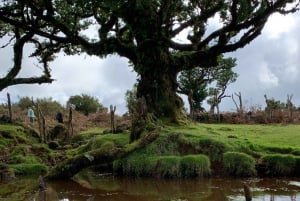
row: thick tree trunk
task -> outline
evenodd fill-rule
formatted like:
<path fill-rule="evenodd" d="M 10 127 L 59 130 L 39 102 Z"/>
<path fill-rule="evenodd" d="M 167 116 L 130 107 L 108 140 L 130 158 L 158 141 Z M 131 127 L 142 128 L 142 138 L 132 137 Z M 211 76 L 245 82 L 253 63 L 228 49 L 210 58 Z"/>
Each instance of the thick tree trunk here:
<path fill-rule="evenodd" d="M 186 118 L 183 114 L 183 101 L 176 93 L 178 85 L 177 82 L 177 69 L 172 64 L 169 58 L 169 52 L 158 46 L 154 43 L 150 43 L 140 48 L 140 62 L 135 65 L 135 69 L 140 76 L 137 88 L 137 97 L 140 102 L 137 107 L 143 109 L 142 111 L 138 111 L 133 118 L 132 127 L 131 140 L 135 140 L 139 138 L 141 134 L 149 123 L 155 123 L 155 122 L 149 122 L 149 114 L 150 116 L 150 121 L 154 119 L 162 119 L 178 124 L 183 123 Z"/>
<path fill-rule="evenodd" d="M 177 78 L 178 70 L 172 64 L 170 60 L 170 53 L 162 47 L 154 43 L 155 44 L 149 43 L 151 44 L 144 45 L 140 50 L 141 53 L 139 61 L 141 61 L 136 65 L 141 67 L 138 70 L 140 77 L 137 89 L 137 98 L 144 98 L 146 102 L 147 108 L 148 113 L 152 113 L 158 118 L 162 117 L 178 123 L 183 113 L 183 102 L 181 98 L 176 93 L 178 85 L 177 82 Z"/>
<path fill-rule="evenodd" d="M 156 76 L 151 74 L 147 74 L 141 75 L 142 78 L 138 86 L 138 98 L 144 97 L 146 101 L 147 111 L 154 114 L 157 118 L 164 117 L 168 118 L 174 122 L 178 122 L 178 120 L 181 116 L 182 111 L 183 107 L 183 103 L 180 97 L 176 93 L 177 86 L 175 80 L 177 75 L 172 75 L 164 73 L 160 73 Z"/>

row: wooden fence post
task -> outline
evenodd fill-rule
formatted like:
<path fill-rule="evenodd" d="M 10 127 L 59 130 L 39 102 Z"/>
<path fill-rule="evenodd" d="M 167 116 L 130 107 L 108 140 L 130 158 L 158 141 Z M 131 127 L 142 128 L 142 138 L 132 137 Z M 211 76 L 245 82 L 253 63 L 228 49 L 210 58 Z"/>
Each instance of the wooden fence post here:
<path fill-rule="evenodd" d="M 11 102 L 10 95 L 11 94 L 7 93 L 8 104 L 9 116 L 9 122 L 12 122 L 12 113 Z"/>
<path fill-rule="evenodd" d="M 113 133 L 115 133 L 115 123 L 114 119 L 116 108 L 116 106 L 110 105 L 110 117 L 111 131 Z"/>
<path fill-rule="evenodd" d="M 72 135 L 73 137 L 73 131 L 72 116 L 72 110 L 74 106 L 70 105 L 69 108 L 69 116 L 68 123 L 67 138 L 68 143 L 71 137 Z"/>

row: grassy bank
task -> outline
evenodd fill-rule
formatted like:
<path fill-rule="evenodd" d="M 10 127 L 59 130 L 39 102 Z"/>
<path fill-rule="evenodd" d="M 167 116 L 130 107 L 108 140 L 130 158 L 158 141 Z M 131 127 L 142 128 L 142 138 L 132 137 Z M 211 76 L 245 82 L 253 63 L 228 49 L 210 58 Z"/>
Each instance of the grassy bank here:
<path fill-rule="evenodd" d="M 158 131 L 159 137 L 153 142 L 144 147 L 128 153 L 117 159 L 111 164 L 100 166 L 101 171 L 111 171 L 112 166 L 115 173 L 121 175 L 163 178 L 174 178 L 205 177 L 218 175 L 239 177 L 260 176 L 300 176 L 300 141 L 299 137 L 300 125 L 239 125 L 217 124 L 196 124 L 192 123 L 184 126 L 164 126 Z M 12 125 L 0 125 L 0 147 L 1 167 L 5 167 L 15 174 L 29 175 L 46 171 L 49 166 L 54 165 L 53 160 L 57 163 L 89 152 L 94 150 L 109 151 L 113 148 L 125 148 L 134 150 L 135 143 L 129 144 L 129 132 L 118 134 L 103 134 L 103 128 L 95 128 L 89 129 L 73 137 L 71 145 L 52 150 L 47 145 L 40 142 L 32 133 L 20 126 Z"/>
<path fill-rule="evenodd" d="M 299 176 L 299 170 L 300 140 L 298 136 L 300 129 L 300 125 L 237 125 L 215 124 L 189 124 L 189 125 L 177 127 L 171 126 L 164 127 L 160 132 L 160 137 L 154 142 L 148 146 L 133 153 L 115 162 L 114 166 L 116 172 L 122 175 L 168 177 L 200 177 L 214 175 L 246 177 L 251 176 Z M 199 160 L 196 162 L 191 162 L 187 167 L 183 161 L 186 156 L 201 157 L 207 157 L 207 160 Z M 195 174 L 200 165 L 202 170 L 202 174 Z M 184 171 L 189 168 L 193 170 Z"/>

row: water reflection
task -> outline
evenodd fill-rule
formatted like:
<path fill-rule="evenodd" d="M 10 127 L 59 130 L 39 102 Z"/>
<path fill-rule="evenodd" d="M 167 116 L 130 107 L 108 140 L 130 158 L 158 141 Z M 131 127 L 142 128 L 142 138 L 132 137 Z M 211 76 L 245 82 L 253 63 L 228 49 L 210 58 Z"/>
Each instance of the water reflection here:
<path fill-rule="evenodd" d="M 261 179 L 243 180 L 223 179 L 181 180 L 168 180 L 146 179 L 103 177 L 98 175 L 86 174 L 76 178 L 81 184 L 73 181 L 47 182 L 47 190 L 42 192 L 37 191 L 37 189 L 26 192 L 28 198 L 19 200 L 42 201 L 128 201 L 244 201 L 243 190 L 243 183 L 247 183 L 253 192 L 253 201 L 300 201 L 300 179 Z M 8 194 L 3 196 L 0 190 L 0 200 L 10 200 L 19 201 Z M 0 184 L 1 189 L 6 184 Z"/>

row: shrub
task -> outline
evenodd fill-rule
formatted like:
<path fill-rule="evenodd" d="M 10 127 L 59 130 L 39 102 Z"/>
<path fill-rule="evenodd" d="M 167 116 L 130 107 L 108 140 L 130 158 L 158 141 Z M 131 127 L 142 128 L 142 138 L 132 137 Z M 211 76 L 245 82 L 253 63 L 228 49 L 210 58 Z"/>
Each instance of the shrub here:
<path fill-rule="evenodd" d="M 27 108 L 32 106 L 33 102 L 31 98 L 27 97 L 21 97 L 18 102 L 17 105 L 23 110 L 27 109 Z"/>
<path fill-rule="evenodd" d="M 181 170 L 182 176 L 186 178 L 195 177 L 203 177 L 208 176 L 211 174 L 210 163 L 209 158 L 205 155 L 185 155 L 187 156 L 183 156 L 181 160 Z"/>
<path fill-rule="evenodd" d="M 92 113 L 97 111 L 98 110 L 102 111 L 105 108 L 99 102 L 97 98 L 84 94 L 79 95 L 71 96 L 67 102 L 67 105 L 73 105 L 75 106 L 75 110 L 81 112 L 85 115 L 88 116 L 89 113 Z"/>
<path fill-rule="evenodd" d="M 41 99 L 37 99 L 36 103 L 38 104 L 41 111 L 42 111 L 43 115 L 47 115 L 55 117 L 55 116 L 57 112 L 62 110 L 63 108 L 63 106 L 58 102 L 54 100 L 51 99 L 53 98 L 43 98 Z"/>
<path fill-rule="evenodd" d="M 265 164 L 267 168 L 267 170 L 266 174 L 270 176 L 291 176 L 295 169 L 296 165 L 296 161 L 295 157 L 291 155 L 271 154 L 270 155 L 266 155 L 261 158 L 263 164 Z"/>
<path fill-rule="evenodd" d="M 255 165 L 255 161 L 253 157 L 244 153 L 234 152 L 227 152 L 223 154 L 223 165 L 225 173 L 226 173 L 231 176 L 243 177 L 247 177 L 256 175 Z"/>

